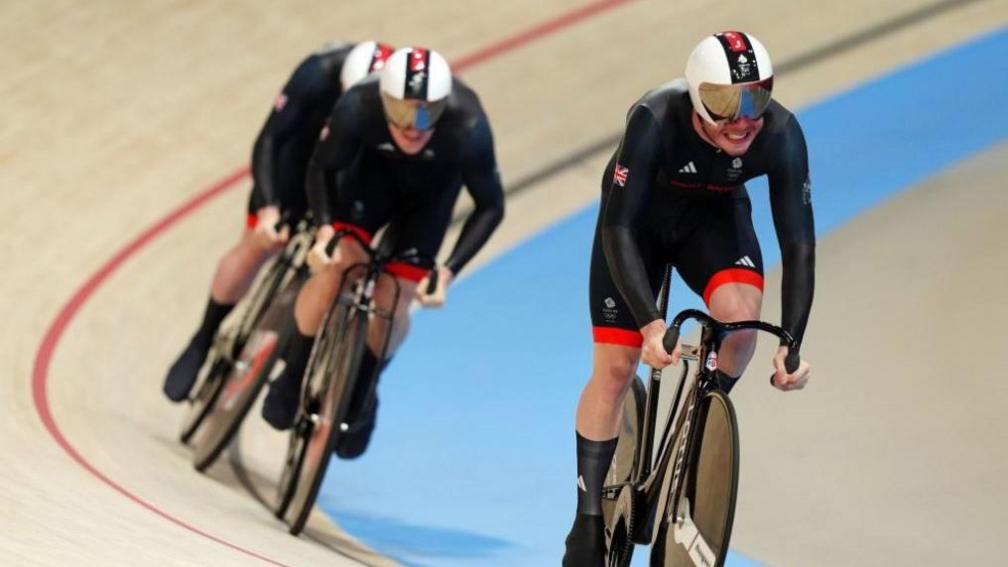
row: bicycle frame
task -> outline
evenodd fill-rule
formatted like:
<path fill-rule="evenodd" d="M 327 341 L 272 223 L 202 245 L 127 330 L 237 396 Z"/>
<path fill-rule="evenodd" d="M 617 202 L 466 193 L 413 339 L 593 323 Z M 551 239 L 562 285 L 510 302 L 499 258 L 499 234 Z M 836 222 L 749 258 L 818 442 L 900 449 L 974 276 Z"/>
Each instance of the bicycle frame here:
<path fill-rule="evenodd" d="M 646 520 L 641 529 L 632 539 L 637 542 L 651 541 L 656 532 L 654 521 L 658 514 L 657 508 L 662 496 L 660 489 L 671 458 L 675 459 L 672 474 L 673 513 L 677 505 L 682 483 L 685 462 L 692 448 L 693 425 L 695 404 L 711 390 L 718 388 L 714 374 L 717 369 L 717 355 L 724 337 L 731 332 L 747 329 L 764 331 L 779 337 L 789 346 L 789 355 L 786 362 L 787 369 L 792 372 L 798 367 L 798 346 L 791 335 L 779 327 L 760 321 L 720 322 L 699 310 L 689 309 L 681 312 L 674 318 L 663 341 L 667 351 L 671 352 L 678 341 L 680 326 L 688 319 L 694 319 L 702 325 L 699 347 L 683 347 L 683 367 L 656 454 L 654 447 L 662 374 L 662 370 L 651 368 L 646 391 L 644 416 L 628 482 L 603 487 L 604 498 L 615 499 L 624 486 L 631 485 L 636 497 L 643 497 L 641 512 Z M 671 272 L 671 267 L 667 265 L 657 302 L 661 313 L 667 313 Z M 689 360 L 695 360 L 699 365 L 694 375 L 695 385 L 685 406 L 679 408 L 689 375 Z M 674 433 L 674 424 L 682 421 L 684 441 L 675 455 L 670 454 Z"/>
<path fill-rule="evenodd" d="M 401 294 L 401 286 L 396 277 L 385 269 L 389 263 L 419 260 L 434 265 L 432 260 L 416 253 L 398 255 L 386 252 L 382 246 L 372 249 L 357 233 L 347 230 L 342 230 L 335 233 L 327 251 L 330 255 L 342 238 L 351 238 L 357 242 L 368 256 L 368 260 L 352 264 L 343 270 L 340 280 L 340 284 L 333 307 L 338 305 L 384 319 L 389 322 L 385 331 L 378 359 L 383 361 L 386 357 L 392 332 L 394 328 L 394 316 Z M 390 276 L 393 287 L 391 307 L 387 310 L 372 304 L 374 288 L 382 275 Z M 370 388 L 366 398 L 372 397 L 377 380 L 369 380 Z M 352 281 L 347 277 L 357 271 L 363 271 L 363 276 Z M 354 286 L 353 294 L 348 297 L 343 294 L 349 284 Z M 379 368 L 375 367 L 374 372 L 378 372 Z"/>
<path fill-rule="evenodd" d="M 289 241 L 273 260 L 265 265 L 256 278 L 268 277 L 269 272 L 281 266 L 286 270 L 293 265 L 298 264 L 300 270 L 308 270 L 304 263 L 304 258 L 310 248 L 315 231 L 308 229 L 309 219 L 303 219 L 298 222 Z M 242 345 L 236 342 L 239 336 L 246 334 L 257 324 L 266 311 L 262 306 L 248 305 L 241 314 L 237 324 L 232 327 L 230 332 L 218 333 L 214 340 L 214 348 L 230 362 L 236 361 L 239 357 Z M 265 295 L 270 297 L 289 280 L 274 282 L 273 288 Z M 288 216 L 286 212 L 275 227 L 279 230 L 288 223 Z M 250 291 L 256 289 L 258 281 L 250 287 Z"/>
<path fill-rule="evenodd" d="M 310 353 L 306 379 L 302 385 L 300 405 L 294 427 L 290 434 L 287 457 L 279 485 L 279 500 L 274 514 L 287 520 L 292 534 L 300 533 L 316 496 L 337 435 L 348 432 L 351 425 L 346 422 L 351 394 L 359 382 L 354 368 L 330 368 L 331 357 L 338 355 L 341 343 L 349 345 L 350 356 L 357 356 L 368 346 L 355 341 L 366 341 L 369 317 L 374 316 L 389 320 L 378 355 L 380 360 L 386 358 L 394 322 L 395 311 L 401 298 L 402 288 L 394 276 L 386 270 L 389 262 L 430 261 L 419 254 L 393 255 L 380 248 L 374 251 L 356 233 L 338 230 L 333 239 L 326 247 L 326 253 L 331 254 L 342 237 L 356 240 L 368 256 L 367 260 L 348 265 L 341 273 L 336 295 L 326 312 L 321 328 Z M 372 303 L 373 295 L 376 284 L 384 274 L 393 278 L 391 309 L 384 309 Z M 342 334 L 352 324 L 362 336 L 354 337 L 354 343 L 343 343 L 348 339 Z M 300 477 L 311 452 L 315 461 L 306 478 Z M 374 397 L 377 380 L 372 375 L 365 398 Z M 337 394 L 329 392 L 335 375 L 344 382 L 335 384 L 342 391 Z M 321 436 L 315 437 L 312 430 L 320 425 L 327 427 Z M 289 507 L 298 501 L 296 510 L 291 517 Z M 323 411 L 326 420 L 322 424 Z M 376 365 L 375 372 L 381 367 Z"/>

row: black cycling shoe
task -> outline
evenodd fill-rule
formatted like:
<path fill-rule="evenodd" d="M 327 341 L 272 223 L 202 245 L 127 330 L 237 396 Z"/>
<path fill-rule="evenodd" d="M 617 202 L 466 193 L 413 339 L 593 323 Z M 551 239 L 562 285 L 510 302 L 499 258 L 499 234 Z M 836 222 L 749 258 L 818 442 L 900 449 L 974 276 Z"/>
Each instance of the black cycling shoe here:
<path fill-rule="evenodd" d="M 378 401 L 376 396 L 368 409 L 363 411 L 350 422 L 349 430 L 340 435 L 335 451 L 338 456 L 343 459 L 353 459 L 358 457 L 366 451 L 375 426 Z"/>
<path fill-rule="evenodd" d="M 566 549 L 562 563 L 563 567 L 604 567 L 605 563 L 606 551 L 603 516 L 599 515 L 577 514 L 570 532 L 566 539 Z"/>
<path fill-rule="evenodd" d="M 175 402 L 181 402 L 187 399 L 206 357 L 208 350 L 194 343 L 190 343 L 170 368 L 163 385 L 163 392 L 171 400 Z"/>
<path fill-rule="evenodd" d="M 298 380 L 288 377 L 286 369 L 277 379 L 270 383 L 269 389 L 264 401 L 261 414 L 264 420 L 274 428 L 281 431 L 289 429 L 293 426 L 300 400 L 300 384 Z"/>

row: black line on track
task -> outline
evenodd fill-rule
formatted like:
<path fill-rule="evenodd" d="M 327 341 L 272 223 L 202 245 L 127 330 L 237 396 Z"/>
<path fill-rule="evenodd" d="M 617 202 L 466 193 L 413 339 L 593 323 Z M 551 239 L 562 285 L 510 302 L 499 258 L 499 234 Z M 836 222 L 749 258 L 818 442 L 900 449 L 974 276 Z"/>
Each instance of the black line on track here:
<path fill-rule="evenodd" d="M 898 31 L 929 19 L 985 0 L 943 0 L 924 6 L 836 40 L 784 61 L 775 67 L 775 75 L 798 71 L 871 42 L 886 34 Z M 622 131 L 605 135 L 605 136 L 556 159 L 508 184 L 504 190 L 506 196 L 510 197 L 526 191 L 574 167 L 604 151 L 612 148 L 620 141 Z M 240 443 L 240 430 L 228 451 L 230 465 L 238 481 L 252 497 L 272 513 L 272 507 L 255 486 L 241 458 Z M 363 562 L 360 558 L 354 557 L 320 538 L 310 535 L 305 529 L 304 535 L 340 555 L 357 562 Z M 452 226 L 461 224 L 469 214 L 467 212 L 452 219 Z"/>
<path fill-rule="evenodd" d="M 788 60 L 776 67 L 775 72 L 791 72 L 799 70 L 859 46 L 869 43 L 879 37 L 908 27 L 944 13 L 986 0 L 943 0 L 932 4 L 926 5 L 889 20 L 881 22 L 860 32 L 856 32 L 803 54 Z"/>
<path fill-rule="evenodd" d="M 229 464 L 237 480 L 248 493 L 273 516 L 273 506 L 257 488 L 244 465 L 240 450 L 242 430 L 240 428 L 227 450 Z M 329 541 L 321 535 L 315 535 L 316 531 L 306 526 L 302 531 L 300 535 L 315 542 L 333 552 L 345 558 L 362 565 L 369 565 L 366 561 L 347 552 L 339 546 Z M 282 520 L 276 520 L 282 524 Z"/>
<path fill-rule="evenodd" d="M 985 0 L 943 0 L 912 10 L 904 14 L 879 23 L 860 31 L 845 36 L 775 65 L 775 75 L 799 71 L 873 41 L 893 32 L 901 30 L 926 20 Z M 511 197 L 526 191 L 574 167 L 606 150 L 612 150 L 618 143 L 622 135 L 622 130 L 604 136 L 597 140 L 559 157 L 532 172 L 522 176 L 507 185 L 505 191 L 506 196 Z M 453 218 L 452 226 L 462 223 L 468 215 L 467 211 Z"/>

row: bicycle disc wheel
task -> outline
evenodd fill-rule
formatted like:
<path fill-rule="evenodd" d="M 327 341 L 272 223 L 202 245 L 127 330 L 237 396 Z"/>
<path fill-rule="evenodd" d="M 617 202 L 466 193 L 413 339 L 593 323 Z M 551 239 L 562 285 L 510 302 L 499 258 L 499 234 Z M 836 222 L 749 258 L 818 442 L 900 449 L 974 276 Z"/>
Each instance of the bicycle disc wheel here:
<path fill-rule="evenodd" d="M 698 409 L 686 473 L 674 507 L 672 498 L 662 518 L 651 558 L 651 566 L 670 567 L 701 565 L 723 566 L 728 551 L 737 495 L 739 456 L 738 424 L 731 400 L 719 391 L 706 393 Z M 676 518 L 669 517 L 674 508 Z"/>
<path fill-rule="evenodd" d="M 224 375 L 230 371 L 230 364 L 222 357 L 218 356 L 210 366 L 209 371 L 200 377 L 194 389 L 195 393 L 191 399 L 180 429 L 179 438 L 182 443 L 187 444 L 200 426 L 205 418 L 209 414 L 224 383 Z"/>
<path fill-rule="evenodd" d="M 195 439 L 193 462 L 195 468 L 202 472 L 215 461 L 237 432 L 242 422 L 255 401 L 283 349 L 280 346 L 281 339 L 274 331 L 259 331 L 252 334 L 246 344 L 241 356 L 222 382 L 221 391 L 216 398 L 211 411 L 206 418 Z M 285 328 L 283 341 L 291 330 Z"/>
<path fill-rule="evenodd" d="M 343 335 L 335 344 L 324 370 L 324 380 L 318 381 L 325 386 L 318 393 L 317 412 L 307 416 L 305 438 L 299 471 L 290 479 L 294 484 L 289 505 L 284 515 L 290 525 L 289 532 L 294 535 L 299 534 L 303 528 L 314 504 L 332 453 L 340 432 L 339 428 L 346 414 L 366 343 L 368 322 L 367 314 L 355 308 L 347 315 Z"/>

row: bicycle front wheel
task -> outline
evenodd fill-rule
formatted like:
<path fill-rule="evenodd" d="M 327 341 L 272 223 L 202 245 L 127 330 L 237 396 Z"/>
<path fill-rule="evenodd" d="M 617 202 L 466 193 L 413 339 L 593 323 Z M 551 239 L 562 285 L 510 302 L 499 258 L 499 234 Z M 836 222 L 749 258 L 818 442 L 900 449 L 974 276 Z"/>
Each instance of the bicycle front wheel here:
<path fill-rule="evenodd" d="M 218 355 L 210 365 L 210 369 L 199 378 L 194 389 L 195 394 L 191 398 L 187 412 L 180 427 L 179 438 L 182 443 L 187 444 L 203 422 L 212 409 L 220 392 L 223 388 L 225 375 L 230 372 L 230 363 Z"/>
<path fill-rule="evenodd" d="M 686 472 L 680 487 L 668 486 L 669 490 L 677 491 L 668 498 L 669 504 L 662 517 L 651 559 L 652 567 L 713 566 L 719 567 L 723 565 L 728 552 L 737 495 L 739 458 L 738 424 L 733 406 L 729 398 L 720 391 L 713 391 L 706 394 L 697 409 L 688 456 Z"/>
<path fill-rule="evenodd" d="M 292 443 L 291 448 L 303 454 L 288 456 L 288 466 L 297 471 L 289 476 L 289 504 L 280 508 L 286 508 L 284 515 L 290 525 L 289 532 L 295 535 L 302 531 L 317 497 L 326 469 L 340 433 L 340 426 L 348 412 L 351 395 L 356 382 L 367 337 L 368 320 L 367 313 L 357 308 L 350 308 L 342 335 L 337 340 L 324 365 L 319 368 L 323 373 L 320 380 L 313 376 L 309 379 L 323 387 L 315 392 L 309 392 L 309 396 L 314 399 L 309 405 L 307 414 L 291 435 L 302 435 L 303 443 Z"/>
<path fill-rule="evenodd" d="M 265 383 L 283 348 L 281 344 L 287 337 L 278 337 L 275 332 L 262 330 L 253 334 L 246 343 L 242 354 L 224 378 L 218 394 L 194 439 L 193 465 L 200 472 L 212 465 L 234 437 Z"/>
<path fill-rule="evenodd" d="M 235 325 L 224 331 L 219 331 L 215 338 L 214 359 L 207 372 L 201 374 L 190 399 L 189 408 L 180 429 L 179 437 L 182 442 L 188 444 L 207 417 L 217 410 L 216 406 L 217 398 L 230 378 L 236 363 L 241 363 L 246 344 L 254 331 L 268 311 L 283 284 L 291 279 L 295 274 L 285 256 L 274 257 L 257 278 L 255 283 L 241 303 L 242 315 Z"/>
<path fill-rule="evenodd" d="M 251 290 L 243 301 L 243 313 L 237 324 L 231 355 L 232 359 L 237 360 L 240 356 L 246 342 L 269 309 L 282 286 L 286 284 L 295 275 L 285 253 L 281 252 L 270 261 L 263 273 L 252 286 Z"/>

